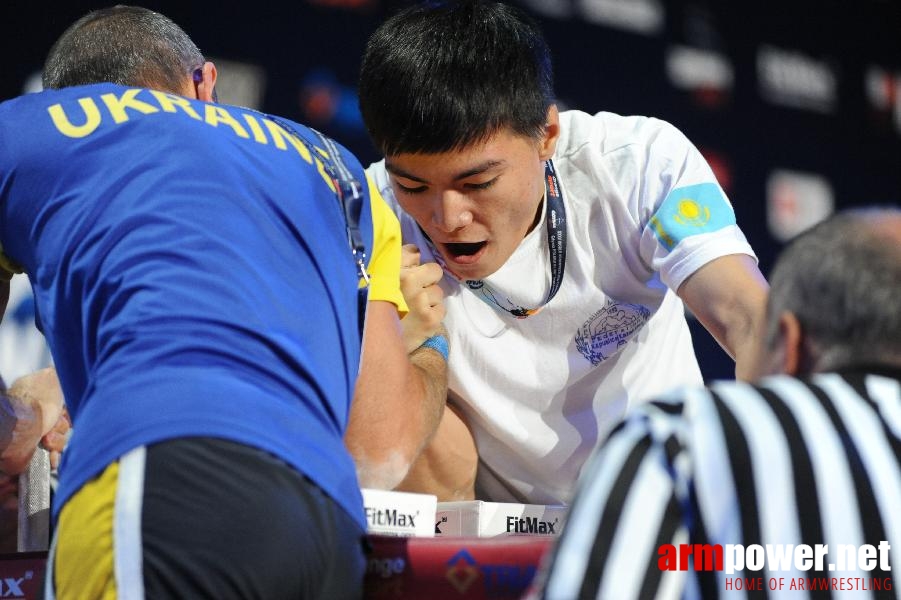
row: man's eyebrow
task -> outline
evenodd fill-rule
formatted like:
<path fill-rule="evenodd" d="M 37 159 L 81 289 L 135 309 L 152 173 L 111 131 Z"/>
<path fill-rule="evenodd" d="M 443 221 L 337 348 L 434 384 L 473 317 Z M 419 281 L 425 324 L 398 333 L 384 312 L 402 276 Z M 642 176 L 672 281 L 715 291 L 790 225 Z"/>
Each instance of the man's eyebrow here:
<path fill-rule="evenodd" d="M 458 174 L 453 177 L 453 181 L 458 181 L 481 173 L 506 163 L 502 160 L 488 160 Z M 393 164 L 386 159 L 385 163 L 385 167 L 387 171 L 397 176 L 424 184 L 430 183 L 424 179 L 411 174 Z"/>
<path fill-rule="evenodd" d="M 423 179 L 413 175 L 394 165 L 386 159 L 385 162 L 385 169 L 389 172 L 397 176 L 412 180 L 421 183 L 427 184 L 428 182 Z"/>
<path fill-rule="evenodd" d="M 482 173 L 505 163 L 503 160 L 488 160 L 455 176 L 453 180 L 458 181 Z"/>

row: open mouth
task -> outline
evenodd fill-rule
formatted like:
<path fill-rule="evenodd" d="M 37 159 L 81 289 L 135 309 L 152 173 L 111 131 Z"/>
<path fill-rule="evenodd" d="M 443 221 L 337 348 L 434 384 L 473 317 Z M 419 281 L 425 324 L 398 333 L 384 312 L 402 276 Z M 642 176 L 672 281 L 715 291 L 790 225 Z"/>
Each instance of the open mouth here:
<path fill-rule="evenodd" d="M 487 243 L 485 240 L 480 242 L 449 243 L 445 243 L 444 246 L 447 251 L 452 257 L 457 258 L 472 256 L 478 253 Z"/>

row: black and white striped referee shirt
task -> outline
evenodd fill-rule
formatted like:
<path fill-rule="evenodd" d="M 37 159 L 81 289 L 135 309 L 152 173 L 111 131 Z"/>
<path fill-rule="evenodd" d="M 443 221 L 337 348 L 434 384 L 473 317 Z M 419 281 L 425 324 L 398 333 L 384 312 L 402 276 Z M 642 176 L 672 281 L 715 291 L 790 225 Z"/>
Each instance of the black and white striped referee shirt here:
<path fill-rule="evenodd" d="M 758 386 L 724 381 L 705 389 L 683 390 L 634 410 L 582 472 L 578 490 L 545 582 L 544 597 L 550 600 L 660 598 L 792 598 L 901 598 L 892 576 L 896 564 L 901 570 L 901 371 L 892 368 L 815 375 L 806 381 L 786 376 L 766 377 Z"/>

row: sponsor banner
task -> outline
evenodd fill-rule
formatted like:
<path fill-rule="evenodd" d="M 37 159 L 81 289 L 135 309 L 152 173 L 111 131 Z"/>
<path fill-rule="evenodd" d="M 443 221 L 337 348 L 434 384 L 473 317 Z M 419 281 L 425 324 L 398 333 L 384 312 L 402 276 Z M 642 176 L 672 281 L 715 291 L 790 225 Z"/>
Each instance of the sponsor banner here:
<path fill-rule="evenodd" d="M 778 241 L 785 242 L 832 214 L 834 206 L 834 195 L 832 187 L 824 176 L 787 170 L 775 170 L 769 176 L 766 183 L 767 199 L 767 222 L 770 233 Z"/>
<path fill-rule="evenodd" d="M 432 495 L 370 489 L 361 489 L 369 533 L 391 536 L 407 536 L 434 537 L 437 497 Z"/>
<path fill-rule="evenodd" d="M 782 49 L 770 46 L 761 46 L 757 53 L 757 70 L 759 87 L 761 96 L 768 101 L 775 104 L 825 113 L 833 113 L 837 107 L 837 76 L 834 70 L 826 61 L 818 60 L 797 51 Z"/>
<path fill-rule="evenodd" d="M 663 4 L 658 0 L 576 0 L 576 4 L 582 17 L 587 22 L 611 27 L 650 36 L 659 34 L 663 30 L 665 23 L 665 16 Z"/>
<path fill-rule="evenodd" d="M 47 552 L 26 552 L 28 553 L 0 554 L 0 598 L 6 598 L 18 600 L 36 600 L 42 597 L 43 580 L 46 567 Z"/>
<path fill-rule="evenodd" d="M 731 94 L 735 78 L 733 66 L 726 56 L 718 52 L 686 46 L 678 45 L 667 48 L 665 63 L 668 78 L 674 87 L 690 92 L 699 105 L 713 107 L 722 105 Z"/>
<path fill-rule="evenodd" d="M 566 506 L 487 502 L 481 501 L 461 501 L 457 502 L 439 502 L 436 511 L 435 536 L 465 536 L 486 537 L 523 535 L 556 537 L 560 533 L 566 518 L 568 508 Z"/>
<path fill-rule="evenodd" d="M 554 538 L 540 537 L 511 537 L 487 539 L 447 538 L 406 538 L 369 536 L 371 551 L 368 559 L 363 595 L 367 600 L 409 598 L 426 598 L 430 600 L 489 599 L 520 599 L 533 580 L 543 556 L 550 550 Z"/>

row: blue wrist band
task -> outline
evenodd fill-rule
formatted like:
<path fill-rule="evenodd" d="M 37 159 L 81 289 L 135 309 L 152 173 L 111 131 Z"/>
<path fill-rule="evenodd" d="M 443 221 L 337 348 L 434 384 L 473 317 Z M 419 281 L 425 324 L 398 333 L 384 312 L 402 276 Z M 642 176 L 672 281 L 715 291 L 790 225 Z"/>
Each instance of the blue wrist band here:
<path fill-rule="evenodd" d="M 447 337 L 443 335 L 438 335 L 428 338 L 419 348 L 430 348 L 440 353 L 446 362 L 448 360 L 449 350 Z"/>

